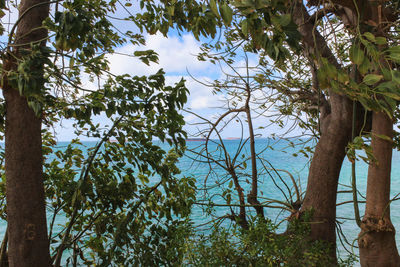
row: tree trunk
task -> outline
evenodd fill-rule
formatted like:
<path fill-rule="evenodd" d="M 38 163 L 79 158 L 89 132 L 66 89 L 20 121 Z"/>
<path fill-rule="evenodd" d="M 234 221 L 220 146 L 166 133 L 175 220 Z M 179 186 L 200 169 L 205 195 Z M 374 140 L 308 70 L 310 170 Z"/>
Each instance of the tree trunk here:
<path fill-rule="evenodd" d="M 6 190 L 9 245 L 8 253 L 9 261 L 9 266 L 28 267 L 36 266 L 41 267 L 50 266 L 49 246 L 46 221 L 44 191 L 42 169 L 42 160 L 41 120 L 28 105 L 26 97 L 20 95 L 17 88 L 12 88 L 5 79 L 3 86 L 3 92 L 6 104 L 5 145 L 5 158 Z M 30 49 L 30 44 L 43 40 L 47 37 L 47 31 L 41 28 L 43 20 L 49 15 L 48 1 L 38 0 L 22 0 L 20 4 L 19 11 L 20 17 L 15 38 L 15 42 L 18 48 L 11 51 L 15 56 L 11 56 L 4 66 L 5 71 L 16 70 L 18 64 L 14 58 L 19 57 L 21 49 Z"/>
<path fill-rule="evenodd" d="M 361 224 L 361 232 L 359 236 L 360 260 L 362 266 L 400 266 L 400 258 L 397 249 L 395 239 L 395 230 L 390 219 L 390 179 L 392 155 L 393 146 L 391 141 L 384 139 L 376 135 L 384 135 L 392 139 L 393 137 L 393 122 L 389 116 L 382 112 L 374 112 L 372 122 L 372 138 L 371 145 L 375 161 L 369 164 L 368 174 L 366 204 L 365 214 Z"/>
<path fill-rule="evenodd" d="M 327 241 L 330 245 L 330 255 L 335 262 L 336 258 L 336 233 L 335 229 L 336 209 L 336 201 L 338 182 L 341 168 L 346 152 L 346 147 L 351 139 L 352 119 L 352 103 L 346 96 L 340 95 L 329 89 L 329 102 L 321 107 L 321 136 L 316 147 L 311 164 L 309 172 L 306 194 L 301 210 L 303 212 L 312 210 L 311 240 L 320 240 Z M 302 1 L 298 0 L 295 3 L 292 13 L 293 20 L 298 25 L 298 29 L 302 37 L 303 44 L 307 52 L 315 58 L 324 57 L 333 65 L 337 68 L 342 68 L 329 48 L 326 41 L 316 29 Z"/>
<path fill-rule="evenodd" d="M 393 143 L 393 120 L 384 112 L 373 112 L 372 123 L 372 127 L 371 146 L 374 157 L 374 161 L 370 162 L 368 170 L 367 190 L 366 199 L 366 207 L 364 217 L 361 223 L 361 231 L 358 239 L 360 255 L 360 261 L 362 266 L 400 266 L 400 259 L 396 245 L 395 236 L 395 230 L 390 218 L 390 194 L 391 170 Z M 374 35 L 383 37 L 387 36 L 388 28 L 385 26 L 393 22 L 385 14 L 388 10 L 385 11 L 385 0 L 370 0 L 368 3 L 366 19 L 373 22 L 376 26 L 372 31 Z M 379 65 L 391 69 L 391 62 L 381 56 Z M 383 51 L 386 47 L 382 44 L 379 49 Z M 379 75 L 381 71 L 378 67 L 375 71 Z M 389 13 L 394 13 L 394 10 L 389 10 Z"/>
<path fill-rule="evenodd" d="M 351 113 L 348 115 L 349 119 L 339 117 L 332 114 L 327 128 L 322 134 L 316 147 L 309 171 L 307 187 L 305 198 L 302 207 L 302 211 L 312 211 L 311 240 L 322 240 L 328 242 L 331 246 L 330 255 L 334 261 L 336 258 L 336 233 L 335 229 L 336 211 L 336 202 L 338 181 L 342 164 L 346 154 L 345 149 L 348 143 L 351 139 Z"/>

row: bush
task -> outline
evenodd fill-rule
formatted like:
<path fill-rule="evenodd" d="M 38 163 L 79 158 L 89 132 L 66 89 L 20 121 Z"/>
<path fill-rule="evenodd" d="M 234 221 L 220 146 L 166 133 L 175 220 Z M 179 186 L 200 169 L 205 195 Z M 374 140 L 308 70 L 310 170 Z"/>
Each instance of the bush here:
<path fill-rule="evenodd" d="M 297 221 L 291 221 L 286 232 L 281 234 L 277 234 L 277 228 L 271 221 L 252 221 L 248 230 L 243 230 L 235 227 L 228 229 L 216 226 L 210 235 L 204 235 L 193 238 L 187 248 L 188 249 L 184 263 L 185 266 L 297 266 L 336 266 L 328 255 L 329 249 L 328 245 L 320 241 L 316 242 L 309 241 L 309 223 Z M 351 266 L 355 259 L 351 258 L 339 262 L 341 266 Z"/>

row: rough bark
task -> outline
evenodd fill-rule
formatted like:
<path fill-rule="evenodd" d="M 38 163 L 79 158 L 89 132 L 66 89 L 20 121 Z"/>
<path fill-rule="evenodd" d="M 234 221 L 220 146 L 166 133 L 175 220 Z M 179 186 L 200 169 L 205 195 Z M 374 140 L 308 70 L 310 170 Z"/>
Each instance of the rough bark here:
<path fill-rule="evenodd" d="M 46 220 L 44 191 L 42 169 L 42 160 L 41 120 L 28 105 L 26 97 L 20 95 L 17 88 L 12 88 L 4 77 L 3 86 L 3 92 L 6 104 L 5 141 L 5 164 L 8 231 L 8 250 L 9 266 L 27 267 L 38 266 L 43 267 L 50 265 L 49 247 Z M 6 71 L 15 70 L 18 64 L 14 57 L 19 57 L 21 49 L 30 49 L 30 43 L 45 39 L 48 32 L 41 27 L 42 23 L 49 13 L 48 1 L 40 0 L 22 0 L 19 9 L 20 18 L 14 40 L 18 46 L 10 52 L 15 55 L 10 56 L 4 67 Z"/>
<path fill-rule="evenodd" d="M 335 230 L 336 208 L 336 201 L 338 181 L 342 164 L 346 153 L 345 150 L 348 143 L 351 139 L 352 113 L 352 103 L 347 97 L 338 94 L 332 90 L 328 90 L 329 94 L 329 106 L 325 107 L 321 112 L 321 135 L 315 150 L 309 171 L 307 188 L 305 198 L 301 210 L 302 212 L 309 211 L 313 211 L 310 240 L 320 240 L 327 241 L 330 245 L 330 255 L 334 261 L 336 258 L 336 234 Z M 326 41 L 315 28 L 305 7 L 302 1 L 297 1 L 293 9 L 293 18 L 298 27 L 299 32 L 301 33 L 303 42 L 308 54 L 326 58 L 333 65 L 340 69 L 340 65 L 327 45 Z"/>
<path fill-rule="evenodd" d="M 396 245 L 395 238 L 395 230 L 390 218 L 390 194 L 391 170 L 393 143 L 393 121 L 385 112 L 374 112 L 372 119 L 372 127 L 371 146 L 375 160 L 369 164 L 367 186 L 366 205 L 365 214 L 361 224 L 361 231 L 359 237 L 360 262 L 362 266 L 400 266 L 400 259 Z M 393 18 L 386 16 L 387 12 L 385 9 L 385 0 L 370 0 L 366 9 L 370 11 L 364 14 L 364 19 L 371 25 L 375 25 L 373 32 L 375 36 L 386 36 L 387 32 L 386 24 Z M 379 64 L 391 69 L 391 63 L 382 57 Z M 380 70 L 379 68 L 374 71 L 379 74 Z M 385 49 L 384 45 L 379 49 Z"/>
<path fill-rule="evenodd" d="M 335 229 L 336 211 L 336 202 L 338 181 L 343 160 L 346 154 L 345 149 L 351 138 L 351 113 L 348 109 L 342 112 L 347 114 L 348 118 L 336 116 L 330 113 L 329 124 L 321 135 L 315 150 L 313 158 L 310 166 L 306 194 L 302 207 L 302 211 L 312 211 L 312 217 L 311 232 L 310 238 L 313 240 L 322 240 L 328 242 L 331 246 L 331 252 L 330 256 L 334 259 L 336 258 L 336 233 Z"/>
<path fill-rule="evenodd" d="M 361 224 L 361 232 L 359 236 L 360 260 L 362 266 L 400 266 L 400 258 L 396 247 L 395 236 L 395 230 L 390 219 L 390 179 L 393 143 L 378 136 L 379 135 L 384 135 L 390 138 L 393 138 L 393 122 L 389 116 L 382 112 L 374 112 L 372 124 L 372 137 L 371 146 L 375 160 L 370 164 L 368 172 L 366 203 L 366 208 L 364 217 Z"/>

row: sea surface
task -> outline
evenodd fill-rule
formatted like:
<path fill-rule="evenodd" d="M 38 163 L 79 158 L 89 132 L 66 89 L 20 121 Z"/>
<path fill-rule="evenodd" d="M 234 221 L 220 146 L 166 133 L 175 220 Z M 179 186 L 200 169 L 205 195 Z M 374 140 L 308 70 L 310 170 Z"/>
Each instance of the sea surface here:
<path fill-rule="evenodd" d="M 309 164 L 311 159 L 310 149 L 314 148 L 316 142 L 308 142 L 304 139 L 281 140 L 273 139 L 257 139 L 255 145 L 258 156 L 257 166 L 259 177 L 259 191 L 264 193 L 260 195 L 260 201 L 264 200 L 273 199 L 284 201 L 290 197 L 288 191 L 292 193 L 294 199 L 296 199 L 290 174 L 294 179 L 303 197 L 306 189 Z M 360 231 L 354 219 L 354 208 L 353 203 L 345 203 L 353 199 L 351 191 L 351 163 L 346 156 L 340 175 L 337 203 L 337 215 L 338 225 L 344 236 L 337 239 L 339 255 L 344 258 L 352 252 L 358 255 L 358 249 L 347 244 L 357 245 L 356 239 Z M 207 177 L 207 186 L 215 185 L 216 176 L 225 173 L 215 165 L 208 165 L 204 163 L 198 163 L 191 157 L 185 157 L 180 161 L 180 167 L 185 173 L 195 176 L 199 188 L 203 188 L 205 177 Z M 360 158 L 356 162 L 356 174 L 357 188 L 359 192 L 358 201 L 364 201 L 366 192 L 368 165 Z M 392 157 L 391 188 L 391 198 L 398 198 L 400 191 L 400 152 L 395 150 Z M 393 201 L 390 208 L 392 222 L 396 229 L 400 230 L 400 201 Z M 278 223 L 289 216 L 289 212 L 283 212 L 279 209 L 265 208 L 266 216 Z M 225 149 L 232 159 L 241 144 L 240 140 L 223 140 Z M 192 217 L 195 222 L 203 223 L 206 217 L 200 206 L 195 206 Z M 224 154 L 216 148 L 220 146 L 220 142 L 210 142 L 209 149 L 211 154 L 223 159 Z M 186 142 L 189 150 L 204 148 L 205 142 Z M 247 169 L 238 170 L 243 173 L 242 182 L 246 179 L 245 175 L 251 173 L 251 163 L 247 159 Z M 247 143 L 241 153 L 245 159 L 251 154 Z M 216 212 L 220 215 L 227 214 L 229 210 L 225 208 L 218 208 Z M 359 206 L 361 218 L 364 214 L 365 204 L 360 202 Z M 246 195 L 250 187 L 243 182 Z M 204 192 L 199 191 L 198 196 L 201 200 L 204 196 Z M 210 190 L 215 191 L 207 195 L 208 197 L 219 190 L 218 187 Z M 398 248 L 400 244 L 400 235 L 396 234 Z M 364 151 L 356 151 L 359 156 L 365 156 Z M 217 173 L 208 177 L 211 168 Z M 279 229 L 284 230 L 286 225 L 283 221 Z M 193 156 L 193 153 L 187 152 L 187 155 Z M 281 176 L 282 180 L 278 177 L 277 172 Z M 277 173 L 271 170 L 273 167 Z"/>
<path fill-rule="evenodd" d="M 202 233 L 207 233 L 208 229 L 204 223 L 229 213 L 229 207 L 214 207 L 214 217 L 205 212 L 206 206 L 200 204 L 210 201 L 217 204 L 225 204 L 221 196 L 222 188 L 229 189 L 230 175 L 221 167 L 228 161 L 232 161 L 235 157 L 236 171 L 246 196 L 250 189 L 250 177 L 251 173 L 250 148 L 248 143 L 241 140 L 211 140 L 205 150 L 205 141 L 187 141 L 187 153 L 180 160 L 178 165 L 182 172 L 181 176 L 190 176 L 195 178 L 198 190 L 197 197 L 197 203 L 193 208 L 191 218 L 194 223 Z M 259 185 L 259 192 L 260 202 L 296 200 L 296 193 L 294 181 L 300 194 L 303 198 L 307 183 L 308 168 L 311 156 L 310 151 L 315 144 L 301 139 L 282 140 L 265 138 L 256 140 L 257 166 Z M 337 206 L 337 215 L 340 227 L 348 243 L 357 245 L 356 238 L 360 230 L 354 221 L 354 209 L 352 203 Z M 400 152 L 393 151 L 391 197 L 396 197 L 400 192 Z M 285 227 L 285 220 L 290 214 L 276 207 L 280 205 L 275 202 L 269 204 L 275 207 L 265 208 L 265 215 L 274 222 L 280 225 L 279 230 L 283 231 Z M 365 196 L 368 165 L 359 159 L 356 163 L 357 187 L 361 195 Z M 349 160 L 345 158 L 340 177 L 339 191 L 350 191 L 351 177 L 351 165 Z M 395 227 L 400 230 L 400 201 L 394 201 L 391 205 L 391 218 Z M 345 257 L 348 253 L 346 249 L 351 250 L 350 246 L 338 238 L 337 242 L 340 256 Z M 352 200 L 352 193 L 338 193 L 337 204 Z M 94 146 L 97 142 L 83 142 L 83 147 L 88 148 Z M 4 234 L 6 226 L 3 222 L 0 226 L 0 236 Z M 364 213 L 364 203 L 359 206 L 361 217 Z M 57 145 L 62 149 L 69 143 L 61 142 Z M 231 204 L 237 203 L 236 198 L 233 191 Z M 162 147 L 168 150 L 169 146 L 156 141 Z M 396 234 L 396 239 L 399 247 L 400 236 Z M 229 222 L 225 221 L 224 226 L 229 227 Z M 353 253 L 358 254 L 358 250 L 354 248 Z M 359 155 L 365 155 L 360 150 Z M 248 208 L 250 214 L 254 211 Z M 359 200 L 364 200 L 360 195 Z"/>

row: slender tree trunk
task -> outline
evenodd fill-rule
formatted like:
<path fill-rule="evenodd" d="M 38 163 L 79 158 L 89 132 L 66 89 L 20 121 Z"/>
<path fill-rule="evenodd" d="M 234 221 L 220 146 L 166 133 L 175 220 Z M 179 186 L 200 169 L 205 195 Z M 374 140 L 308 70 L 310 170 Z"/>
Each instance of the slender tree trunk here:
<path fill-rule="evenodd" d="M 4 80 L 3 91 L 6 103 L 5 152 L 7 212 L 9 245 L 8 253 L 9 259 L 9 266 L 28 267 L 36 266 L 41 267 L 50 266 L 49 247 L 46 220 L 44 191 L 42 169 L 42 160 L 41 120 L 28 105 L 26 97 L 20 95 L 17 88 L 13 88 Z M 43 20 L 49 15 L 49 6 L 47 0 L 21 0 L 19 8 L 20 17 L 14 42 L 20 46 L 10 52 L 15 56 L 9 58 L 4 67 L 6 71 L 15 70 L 18 64 L 14 57 L 19 57 L 21 49 L 29 49 L 31 44 L 47 38 L 47 31 L 41 28 Z"/>
<path fill-rule="evenodd" d="M 396 245 L 395 236 L 395 230 L 390 218 L 390 194 L 391 170 L 393 143 L 393 121 L 385 112 L 374 112 L 372 118 L 372 127 L 371 146 L 375 160 L 369 164 L 367 185 L 366 206 L 364 217 L 361 223 L 361 231 L 358 239 L 360 255 L 360 261 L 362 266 L 400 266 L 400 259 Z M 366 9 L 371 11 L 367 13 L 366 19 L 373 22 L 376 26 L 373 31 L 375 36 L 386 36 L 388 28 L 386 26 L 390 22 L 385 14 L 385 0 L 370 0 Z M 391 62 L 381 57 L 379 64 L 391 70 Z M 376 74 L 380 72 L 380 68 L 376 68 Z M 385 49 L 385 46 L 380 46 L 381 50 Z"/>
<path fill-rule="evenodd" d="M 368 174 L 366 202 L 366 208 L 364 217 L 361 224 L 361 232 L 359 236 L 360 260 L 362 266 L 383 266 L 387 267 L 394 266 L 400 266 L 400 258 L 397 249 L 395 239 L 395 230 L 390 219 L 390 188 L 392 152 L 393 147 L 392 142 L 377 136 L 382 135 L 393 138 L 393 122 L 389 116 L 382 112 L 374 112 L 372 122 L 372 138 L 371 145 L 375 159 L 376 160 L 369 165 Z"/>
<path fill-rule="evenodd" d="M 252 119 L 251 114 L 250 104 L 251 92 L 250 86 L 246 83 L 247 98 L 245 106 L 245 111 L 247 119 L 247 123 L 249 128 L 250 148 L 251 156 L 251 166 L 252 170 L 251 181 L 252 179 L 251 186 L 251 191 L 247 196 L 248 204 L 255 205 L 254 207 L 259 218 L 264 219 L 264 210 L 259 201 L 257 196 L 258 194 L 258 183 L 257 162 L 257 158 L 255 146 L 255 139 Z"/>

